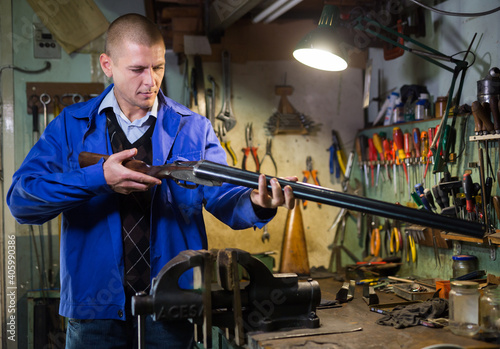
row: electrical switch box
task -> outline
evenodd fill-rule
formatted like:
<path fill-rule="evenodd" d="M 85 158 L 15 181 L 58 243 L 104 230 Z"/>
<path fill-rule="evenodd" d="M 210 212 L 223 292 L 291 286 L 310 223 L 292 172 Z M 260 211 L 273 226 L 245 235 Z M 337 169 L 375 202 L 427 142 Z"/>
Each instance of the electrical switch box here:
<path fill-rule="evenodd" d="M 33 23 L 33 32 L 34 56 L 35 58 L 56 59 L 61 59 L 61 47 L 54 38 L 52 34 L 43 24 L 39 23 Z"/>

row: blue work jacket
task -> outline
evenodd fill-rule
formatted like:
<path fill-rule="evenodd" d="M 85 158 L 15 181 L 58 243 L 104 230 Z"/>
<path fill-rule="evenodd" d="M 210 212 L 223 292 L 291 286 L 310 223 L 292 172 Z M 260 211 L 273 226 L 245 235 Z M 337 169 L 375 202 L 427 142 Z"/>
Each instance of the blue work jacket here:
<path fill-rule="evenodd" d="M 104 112 L 98 115 L 98 108 L 103 98 L 111 90 L 112 84 L 99 96 L 86 102 L 66 107 L 47 127 L 40 139 L 30 151 L 18 171 L 14 174 L 12 185 L 8 192 L 7 201 L 12 214 L 20 224 L 42 224 L 62 214 L 60 265 L 61 291 L 60 314 L 66 317 L 84 319 L 125 319 L 125 295 L 123 287 L 124 265 L 120 214 L 117 194 L 106 183 L 101 162 L 83 169 L 79 166 L 78 155 L 83 151 L 105 154 L 112 154 Z M 233 229 L 242 229 L 254 226 L 261 228 L 268 221 L 260 219 L 255 213 L 250 198 L 250 189 L 226 184 L 219 187 L 200 186 L 196 189 L 184 189 L 169 179 L 163 179 L 161 185 L 153 189 L 151 212 L 151 275 L 156 276 L 163 266 L 181 251 L 190 249 L 195 250 L 207 248 L 206 232 L 202 214 L 202 207 Z M 152 139 L 153 149 L 153 165 L 161 165 L 178 160 L 197 161 L 203 159 L 226 164 L 226 154 L 220 144 L 208 120 L 163 95 L 161 91 L 158 96 L 160 105 Z"/>

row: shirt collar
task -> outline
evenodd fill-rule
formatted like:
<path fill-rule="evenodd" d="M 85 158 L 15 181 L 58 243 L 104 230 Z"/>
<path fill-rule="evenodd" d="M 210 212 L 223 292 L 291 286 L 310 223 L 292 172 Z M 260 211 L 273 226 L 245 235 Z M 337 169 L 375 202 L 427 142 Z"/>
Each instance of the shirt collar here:
<path fill-rule="evenodd" d="M 126 121 L 130 122 L 121 110 L 114 94 L 114 86 L 104 98 L 101 103 L 98 110 L 99 115 L 104 109 L 108 108 L 112 108 L 115 114 L 118 115 Z M 156 96 L 152 107 L 144 117 L 139 120 L 148 120 L 150 116 L 157 117 L 158 107 L 158 96 Z"/>

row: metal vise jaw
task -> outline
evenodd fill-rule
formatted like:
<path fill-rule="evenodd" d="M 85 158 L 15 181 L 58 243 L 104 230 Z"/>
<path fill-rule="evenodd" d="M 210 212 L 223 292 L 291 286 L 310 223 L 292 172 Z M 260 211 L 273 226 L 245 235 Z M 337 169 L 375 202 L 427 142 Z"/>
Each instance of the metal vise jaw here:
<path fill-rule="evenodd" d="M 282 274 L 273 274 L 264 263 L 243 250 L 235 249 L 225 249 L 223 250 L 192 250 L 184 251 L 167 263 L 153 280 L 149 295 L 136 296 L 132 297 L 132 311 L 134 315 L 143 315 L 152 314 L 154 320 L 174 320 L 192 318 L 196 324 L 203 324 L 204 340 L 209 339 L 212 325 L 224 328 L 234 328 L 237 344 L 243 340 L 245 331 L 270 331 L 286 328 L 296 328 L 301 327 L 314 328 L 319 327 L 319 319 L 315 313 L 321 299 L 321 292 L 318 282 L 311 279 L 300 283 L 297 275 L 292 273 Z M 197 267 L 202 269 L 202 285 L 198 288 L 180 288 L 179 279 L 187 271 Z M 240 281 L 238 266 L 244 267 L 249 276 L 249 281 Z M 213 283 L 212 273 L 216 264 L 218 284 Z"/>

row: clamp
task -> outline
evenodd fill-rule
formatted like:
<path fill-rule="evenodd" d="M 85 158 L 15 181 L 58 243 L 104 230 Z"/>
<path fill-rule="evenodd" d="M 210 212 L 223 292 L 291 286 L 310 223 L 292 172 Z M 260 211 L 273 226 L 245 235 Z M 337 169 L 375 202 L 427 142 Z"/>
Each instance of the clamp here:
<path fill-rule="evenodd" d="M 320 320 L 315 311 L 321 300 L 321 292 L 318 282 L 314 280 L 299 281 L 298 275 L 291 273 L 275 276 L 264 263 L 243 250 L 235 249 L 223 250 L 189 250 L 183 251 L 167 263 L 152 281 L 150 293 L 133 296 L 131 306 L 133 316 L 138 316 L 138 324 L 143 325 L 145 316 L 150 314 L 154 321 L 177 321 L 181 319 L 192 319 L 193 323 L 203 327 L 203 344 L 207 349 L 211 342 L 212 325 L 234 330 L 235 342 L 238 347 L 244 347 L 245 331 L 261 331 L 268 332 L 288 328 L 319 328 Z M 191 288 L 179 287 L 179 281 L 186 281 L 187 274 L 193 277 L 192 273 L 194 268 L 201 268 L 201 288 Z M 248 272 L 249 281 L 242 287 L 238 270 L 240 266 Z M 144 327 L 138 326 L 138 339 L 144 339 Z M 139 340 L 139 349 L 143 348 L 144 340 Z M 218 281 L 216 287 L 212 287 L 214 278 Z M 272 307 L 272 311 L 268 311 L 267 306 Z M 264 303 L 267 309 L 262 309 Z M 276 298 L 277 291 L 280 297 Z"/>

